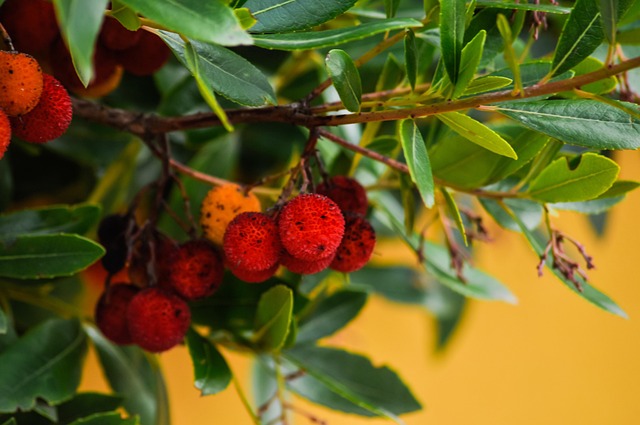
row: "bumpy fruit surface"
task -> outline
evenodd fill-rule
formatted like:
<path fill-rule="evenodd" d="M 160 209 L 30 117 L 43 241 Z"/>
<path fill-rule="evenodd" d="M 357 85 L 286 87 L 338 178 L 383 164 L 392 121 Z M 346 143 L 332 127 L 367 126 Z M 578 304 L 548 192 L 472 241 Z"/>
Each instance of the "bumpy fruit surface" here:
<path fill-rule="evenodd" d="M 368 201 L 366 192 L 363 186 L 355 179 L 345 176 L 335 176 L 318 185 L 316 192 L 332 199 L 340 208 L 345 213 L 350 212 L 365 215 L 368 208 Z"/>
<path fill-rule="evenodd" d="M 308 261 L 313 261 L 333 255 L 340 244 L 344 231 L 344 218 L 337 204 L 326 196 L 315 194 L 304 194 L 293 198 L 283 206 L 278 218 L 278 224 L 280 237 L 283 247 L 294 257 Z"/>
<path fill-rule="evenodd" d="M 95 315 L 96 324 L 101 331 L 108 339 L 117 344 L 124 345 L 133 343 L 129 329 L 127 319 L 127 310 L 132 299 L 139 292 L 139 288 L 130 284 L 111 284 L 107 290 L 103 293 L 96 304 Z"/>
<path fill-rule="evenodd" d="M 235 269 L 231 266 L 228 266 L 231 273 L 239 279 L 245 282 L 250 283 L 260 283 L 265 281 L 275 275 L 275 274 L 281 264 L 277 263 L 269 269 L 257 271 L 252 271 L 244 269 Z"/>
<path fill-rule="evenodd" d="M 11 37 L 14 45 L 17 50 L 32 54 L 35 54 L 46 51 L 51 45 L 59 32 L 52 1 L 43 0 L 7 0 L 0 8 L 0 20 Z"/>
<path fill-rule="evenodd" d="M 117 62 L 123 66 L 126 71 L 134 75 L 141 76 L 151 75 L 162 67 L 168 60 L 171 52 L 166 44 L 156 35 L 148 31 L 140 30 L 139 39 L 136 44 L 127 49 L 116 52 Z"/>
<path fill-rule="evenodd" d="M 128 308 L 126 317 L 133 342 L 149 352 L 160 352 L 168 350 L 182 342 L 190 325 L 191 315 L 189 308 L 186 302 L 176 294 L 157 287 L 151 287 L 141 291 L 132 298 Z"/>
<path fill-rule="evenodd" d="M 11 132 L 10 123 L 9 119 L 2 109 L 0 109 L 0 159 L 2 159 L 7 149 L 10 142 L 11 136 Z"/>
<path fill-rule="evenodd" d="M 226 184 L 212 188 L 208 193 L 201 204 L 201 210 L 200 223 L 205 237 L 212 242 L 218 245 L 222 245 L 225 231 L 230 222 L 239 214 L 243 212 L 259 212 L 261 208 L 258 198 L 252 193 L 244 193 L 240 186 L 233 184 Z"/>
<path fill-rule="evenodd" d="M 359 215 L 347 215 L 345 229 L 345 234 L 334 259 L 330 265 L 331 268 L 340 272 L 349 273 L 360 269 L 368 262 L 374 250 L 376 238 L 374 229 L 366 219 Z"/>
<path fill-rule="evenodd" d="M 244 212 L 235 217 L 228 226 L 224 236 L 223 247 L 226 263 L 233 269 L 241 269 L 249 271 L 260 271 L 272 268 L 279 260 L 282 247 L 279 237 L 278 228 L 272 217 L 259 212 Z"/>
<path fill-rule="evenodd" d="M 206 297 L 214 293 L 222 282 L 224 270 L 222 258 L 211 244 L 204 240 L 193 240 L 180 245 L 169 261 L 167 282 L 179 295 L 188 300 L 194 300 Z M 162 262 L 162 258 L 157 259 Z"/>
<path fill-rule="evenodd" d="M 23 53 L 0 51 L 0 106 L 8 116 L 17 116 L 25 114 L 34 108 L 37 104 L 40 98 L 43 87 L 43 78 L 41 69 L 37 61 L 30 55 Z"/>
<path fill-rule="evenodd" d="M 285 266 L 291 272 L 299 274 L 312 274 L 317 273 L 327 268 L 334 259 L 334 256 L 330 256 L 316 260 L 307 261 L 296 258 L 292 256 L 286 251 L 282 253 L 281 264 Z"/>
<path fill-rule="evenodd" d="M 13 130 L 13 134 L 27 142 L 36 143 L 44 143 L 56 139 L 65 133 L 71 122 L 72 118 L 72 105 L 70 97 L 64 87 L 53 77 L 47 74 L 43 74 L 43 90 L 39 101 L 35 108 L 21 117 L 15 117 L 11 119 L 11 125 Z"/>

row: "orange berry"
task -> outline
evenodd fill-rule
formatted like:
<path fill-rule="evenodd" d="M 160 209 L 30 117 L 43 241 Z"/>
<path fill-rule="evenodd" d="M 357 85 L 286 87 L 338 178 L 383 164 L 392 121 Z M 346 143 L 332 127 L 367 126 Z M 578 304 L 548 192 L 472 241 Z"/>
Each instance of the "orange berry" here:
<path fill-rule="evenodd" d="M 206 238 L 217 245 L 222 245 L 225 231 L 230 222 L 239 214 L 243 212 L 259 212 L 261 209 L 260 202 L 256 196 L 252 193 L 245 193 L 238 185 L 232 184 L 227 184 L 215 187 L 208 192 L 203 201 L 201 207 L 201 212 L 200 223 Z"/>
<path fill-rule="evenodd" d="M 5 113 L 10 116 L 17 116 L 25 114 L 34 108 L 37 104 L 40 98 L 43 87 L 43 82 L 42 71 L 37 61 L 30 55 L 23 53 L 4 51 L 0 51 L 0 108 L 4 109 Z"/>
<path fill-rule="evenodd" d="M 0 109 L 0 160 L 4 155 L 10 142 L 11 136 L 11 131 L 9 119 L 2 109 Z"/>

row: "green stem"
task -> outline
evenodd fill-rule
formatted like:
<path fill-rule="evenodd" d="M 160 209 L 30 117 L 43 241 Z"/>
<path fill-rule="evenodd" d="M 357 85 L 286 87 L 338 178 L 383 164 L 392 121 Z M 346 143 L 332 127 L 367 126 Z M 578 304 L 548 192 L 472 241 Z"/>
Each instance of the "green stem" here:
<path fill-rule="evenodd" d="M 257 425 L 261 424 L 259 417 L 255 414 L 246 394 L 242 388 L 236 377 L 235 373 L 232 373 L 232 380 L 235 389 L 245 409 L 251 418 L 253 424 Z"/>

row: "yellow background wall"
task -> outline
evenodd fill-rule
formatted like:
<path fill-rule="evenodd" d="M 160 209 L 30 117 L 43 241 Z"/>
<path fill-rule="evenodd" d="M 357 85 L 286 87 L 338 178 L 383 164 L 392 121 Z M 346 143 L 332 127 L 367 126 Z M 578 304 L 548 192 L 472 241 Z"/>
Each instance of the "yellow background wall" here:
<path fill-rule="evenodd" d="M 424 405 L 424 411 L 404 416 L 407 425 L 428 424 L 439 425 L 462 424 L 537 424 L 640 424 L 640 328 L 639 230 L 640 192 L 634 192 L 612 210 L 605 237 L 598 238 L 587 224 L 586 218 L 565 212 L 553 219 L 555 225 L 584 243 L 595 259 L 597 269 L 589 273 L 592 283 L 619 303 L 631 317 L 628 321 L 600 310 L 573 294 L 548 272 L 540 279 L 536 272 L 537 258 L 519 235 L 492 228 L 493 243 L 478 249 L 477 266 L 494 275 L 511 288 L 520 301 L 516 306 L 491 302 L 471 301 L 461 326 L 447 350 L 439 355 L 433 354 L 434 328 L 427 312 L 374 298 L 350 327 L 334 337 L 328 343 L 371 355 L 376 364 L 388 364 L 400 373 Z M 181 347 L 161 355 L 169 387 L 174 425 L 235 424 L 251 424 L 232 385 L 220 395 L 202 398 L 192 384 L 192 373 L 186 349 Z M 386 424 L 391 422 L 337 414 L 296 399 L 297 404 L 332 425 Z M 625 178 L 640 179 L 640 154 L 628 152 L 618 158 Z M 225 352 L 245 389 L 249 389 L 248 370 L 250 363 L 239 355 Z M 92 357 L 84 380 L 83 389 L 106 389 Z M 295 424 L 309 424 L 306 419 L 296 416 Z"/>

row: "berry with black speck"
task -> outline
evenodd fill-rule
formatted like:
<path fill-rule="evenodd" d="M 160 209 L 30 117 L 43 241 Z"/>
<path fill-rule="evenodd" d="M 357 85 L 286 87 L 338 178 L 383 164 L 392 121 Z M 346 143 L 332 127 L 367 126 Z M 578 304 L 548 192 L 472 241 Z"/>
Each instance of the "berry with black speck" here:
<path fill-rule="evenodd" d="M 109 286 L 101 295 L 96 305 L 95 312 L 95 316 L 96 324 L 106 338 L 117 344 L 122 345 L 132 344 L 133 340 L 129 331 L 127 319 L 127 310 L 132 299 L 139 291 L 139 287 L 126 283 L 116 283 Z"/>
<path fill-rule="evenodd" d="M 230 268 L 251 271 L 261 271 L 269 269 L 279 262 L 282 245 L 279 237 L 278 226 L 273 218 L 263 213 L 257 212 L 245 212 L 236 216 L 229 224 L 223 237 L 223 248 L 226 262 Z"/>
<path fill-rule="evenodd" d="M 344 217 L 338 205 L 328 197 L 317 194 L 302 194 L 293 198 L 284 205 L 278 217 L 278 225 L 281 242 L 285 249 L 294 257 L 308 261 L 313 261 L 333 255 L 340 244 L 344 231 Z"/>
<path fill-rule="evenodd" d="M 339 175 L 330 178 L 326 181 L 319 184 L 316 190 L 317 193 L 328 197 L 336 203 L 344 213 L 350 212 L 365 215 L 368 208 L 368 200 L 366 191 L 362 185 L 356 180 L 350 177 Z"/>
<path fill-rule="evenodd" d="M 31 56 L 25 53 L 5 51 L 0 51 L 0 106 L 8 116 L 18 116 L 23 115 L 35 108 L 39 101 L 43 88 L 43 77 L 41 68 L 37 61 Z"/>
<path fill-rule="evenodd" d="M 158 276 L 159 281 L 162 286 L 170 286 L 178 294 L 187 300 L 196 300 L 212 295 L 219 287 L 222 282 L 224 270 L 223 260 L 218 252 L 208 241 L 199 239 L 186 242 L 182 244 L 174 251 L 169 259 L 160 258 L 161 252 L 157 259 L 159 265 L 166 261 L 168 274 L 167 279 Z"/>
<path fill-rule="evenodd" d="M 174 293 L 157 287 L 152 287 L 142 290 L 132 298 L 127 310 L 126 319 L 133 342 L 145 350 L 151 352 L 162 352 L 170 349 L 182 342 L 189 328 L 191 320 L 191 313 L 187 302 Z"/>
<path fill-rule="evenodd" d="M 2 159 L 10 143 L 11 137 L 11 128 L 9 119 L 2 109 L 0 109 L 0 159 Z"/>
<path fill-rule="evenodd" d="M 229 270 L 234 276 L 243 281 L 249 283 L 260 283 L 265 281 L 274 276 L 278 269 L 281 264 L 277 263 L 270 268 L 265 270 L 255 271 L 248 270 L 240 268 L 234 268 L 228 265 Z"/>
<path fill-rule="evenodd" d="M 308 261 L 293 257 L 286 250 L 282 253 L 281 264 L 286 267 L 290 271 L 299 274 L 314 274 L 326 269 L 334 259 L 334 256 L 330 256 L 316 260 Z"/>
<path fill-rule="evenodd" d="M 360 215 L 348 214 L 346 218 L 345 233 L 342 242 L 338 248 L 336 255 L 329 267 L 334 270 L 346 273 L 353 272 L 363 267 L 369 260 L 373 252 L 375 246 L 376 238 L 374 229 L 368 221 Z"/>

